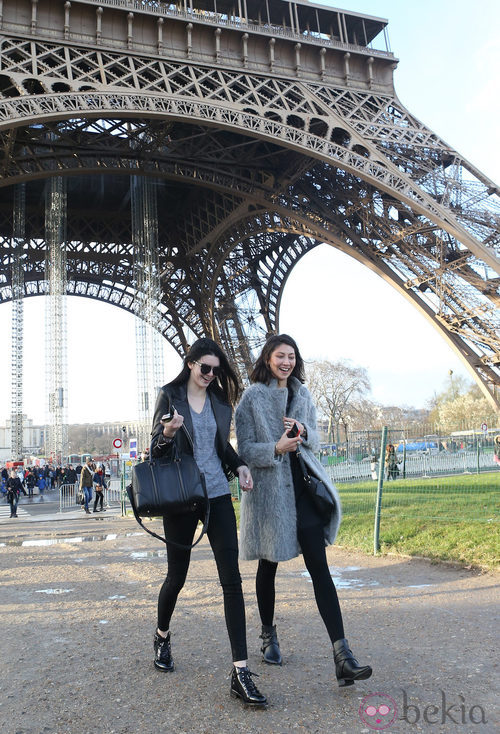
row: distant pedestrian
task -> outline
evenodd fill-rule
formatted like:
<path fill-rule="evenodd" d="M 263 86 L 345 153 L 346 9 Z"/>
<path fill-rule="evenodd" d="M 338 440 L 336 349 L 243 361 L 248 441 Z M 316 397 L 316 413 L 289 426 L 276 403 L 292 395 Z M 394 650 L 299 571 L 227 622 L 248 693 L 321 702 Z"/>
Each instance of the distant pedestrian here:
<path fill-rule="evenodd" d="M 77 482 L 78 477 L 76 472 L 72 465 L 69 465 L 67 468 L 63 482 L 66 484 L 75 485 Z"/>
<path fill-rule="evenodd" d="M 386 460 L 387 480 L 391 479 L 396 480 L 399 474 L 398 462 L 397 459 L 394 445 L 391 443 L 386 446 Z"/>
<path fill-rule="evenodd" d="M 82 469 L 80 477 L 80 489 L 82 490 L 84 499 L 84 509 L 87 514 L 90 514 L 89 503 L 92 498 L 92 491 L 94 471 L 94 466 L 91 461 L 91 457 L 88 457 L 85 464 Z"/>
<path fill-rule="evenodd" d="M 28 490 L 28 497 L 31 498 L 33 497 L 33 491 L 34 487 L 37 482 L 37 480 L 36 476 L 34 472 L 30 470 L 27 475 L 25 480 L 26 486 Z"/>
<path fill-rule="evenodd" d="M 95 495 L 93 510 L 94 513 L 99 511 L 97 508 L 99 501 L 100 503 L 100 511 L 102 512 L 106 510 L 103 506 L 104 500 L 104 490 L 106 487 L 105 479 L 104 475 L 104 471 L 100 467 L 94 474 L 93 479 L 93 483 Z"/>
<path fill-rule="evenodd" d="M 44 502 L 44 492 L 47 486 L 47 481 L 43 475 L 41 475 L 38 480 L 38 488 L 40 496 L 40 502 Z"/>
<path fill-rule="evenodd" d="M 58 488 L 61 486 L 64 472 L 62 466 L 57 466 L 56 470 L 55 471 L 55 487 Z"/>
<path fill-rule="evenodd" d="M 8 479 L 7 480 L 7 501 L 9 502 L 11 511 L 10 518 L 17 518 L 17 507 L 22 487 L 21 481 L 14 470 L 12 470 Z"/>
<path fill-rule="evenodd" d="M 24 496 L 27 496 L 27 493 L 25 489 L 25 477 L 24 470 L 20 467 L 17 471 L 17 475 L 20 481 L 21 485 L 21 491 Z"/>

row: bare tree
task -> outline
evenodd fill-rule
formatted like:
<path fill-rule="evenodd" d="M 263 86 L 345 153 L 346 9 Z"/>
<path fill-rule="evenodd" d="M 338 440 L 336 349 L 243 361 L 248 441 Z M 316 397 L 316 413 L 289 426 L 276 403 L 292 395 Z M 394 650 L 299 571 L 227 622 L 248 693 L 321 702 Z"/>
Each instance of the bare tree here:
<path fill-rule="evenodd" d="M 308 387 L 315 402 L 320 416 L 328 420 L 330 428 L 330 437 L 334 433 L 336 441 L 340 440 L 340 427 L 343 427 L 345 436 L 354 421 L 358 411 L 363 408 L 365 396 L 371 392 L 371 386 L 367 371 L 365 368 L 354 365 L 347 360 L 341 360 L 334 362 L 324 360 L 311 363 L 307 368 Z"/>
<path fill-rule="evenodd" d="M 494 426 L 497 419 L 494 412 L 477 385 L 463 379 L 458 385 L 454 385 L 452 390 L 448 385 L 445 390 L 434 397 L 434 406 L 431 414 L 440 432 L 448 432 L 472 428 L 478 429 L 483 422 Z"/>

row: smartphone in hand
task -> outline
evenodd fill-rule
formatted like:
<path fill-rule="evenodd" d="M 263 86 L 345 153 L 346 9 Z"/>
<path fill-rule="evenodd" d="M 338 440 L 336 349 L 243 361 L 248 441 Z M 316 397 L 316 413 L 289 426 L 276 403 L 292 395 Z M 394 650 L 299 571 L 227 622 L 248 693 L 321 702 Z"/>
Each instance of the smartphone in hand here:
<path fill-rule="evenodd" d="M 287 433 L 287 437 L 292 438 L 293 438 L 299 435 L 300 431 L 296 422 L 295 421 L 292 427 Z"/>

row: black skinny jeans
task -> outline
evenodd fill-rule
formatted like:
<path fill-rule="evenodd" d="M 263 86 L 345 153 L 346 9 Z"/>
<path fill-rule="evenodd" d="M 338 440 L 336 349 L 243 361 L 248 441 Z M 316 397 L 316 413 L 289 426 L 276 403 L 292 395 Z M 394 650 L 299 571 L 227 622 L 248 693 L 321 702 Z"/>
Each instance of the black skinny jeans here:
<path fill-rule="evenodd" d="M 96 511 L 98 503 L 100 502 L 100 506 L 101 512 L 103 509 L 103 502 L 104 498 L 103 491 L 97 491 L 96 489 L 93 510 Z"/>
<path fill-rule="evenodd" d="M 305 564 L 312 580 L 316 602 L 332 644 L 337 640 L 345 638 L 341 610 L 335 586 L 328 567 L 324 541 L 324 530 L 322 525 L 314 525 L 297 529 L 298 539 L 303 555 Z M 260 559 L 256 579 L 256 593 L 262 625 L 272 625 L 274 617 L 275 595 L 275 579 L 278 563 Z"/>
<path fill-rule="evenodd" d="M 238 546 L 236 522 L 231 496 L 227 494 L 210 500 L 210 515 L 207 533 L 215 558 L 220 582 L 223 590 L 225 619 L 231 646 L 233 661 L 247 660 L 245 609 L 238 560 Z M 185 583 L 192 551 L 179 548 L 171 544 L 167 544 L 168 573 L 159 593 L 158 606 L 158 628 L 163 631 L 168 631 L 178 596 Z M 199 517 L 193 513 L 178 516 L 170 519 L 164 518 L 165 538 L 187 545 L 192 543 Z"/>

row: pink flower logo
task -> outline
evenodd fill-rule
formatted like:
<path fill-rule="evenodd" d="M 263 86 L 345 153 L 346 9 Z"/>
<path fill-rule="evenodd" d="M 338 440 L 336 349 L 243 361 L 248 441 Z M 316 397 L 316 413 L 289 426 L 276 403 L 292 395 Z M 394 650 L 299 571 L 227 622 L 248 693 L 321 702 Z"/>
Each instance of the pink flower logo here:
<path fill-rule="evenodd" d="M 363 698 L 359 708 L 359 715 L 362 722 L 372 729 L 379 731 L 387 728 L 393 724 L 397 716 L 397 705 L 393 698 L 386 694 L 382 693 L 373 693 Z"/>

